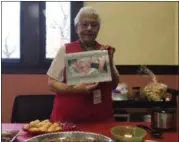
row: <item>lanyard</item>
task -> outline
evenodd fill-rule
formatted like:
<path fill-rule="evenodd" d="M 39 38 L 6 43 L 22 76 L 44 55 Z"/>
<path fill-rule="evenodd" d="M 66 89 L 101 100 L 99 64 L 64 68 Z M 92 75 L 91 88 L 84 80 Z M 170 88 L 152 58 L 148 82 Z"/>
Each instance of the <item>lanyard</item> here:
<path fill-rule="evenodd" d="M 91 49 L 87 48 L 87 46 L 79 40 L 80 46 L 81 47 L 83 51 L 96 50 L 97 50 L 97 42 L 95 40 L 94 44 L 91 45 L 91 46 L 96 48 Z"/>

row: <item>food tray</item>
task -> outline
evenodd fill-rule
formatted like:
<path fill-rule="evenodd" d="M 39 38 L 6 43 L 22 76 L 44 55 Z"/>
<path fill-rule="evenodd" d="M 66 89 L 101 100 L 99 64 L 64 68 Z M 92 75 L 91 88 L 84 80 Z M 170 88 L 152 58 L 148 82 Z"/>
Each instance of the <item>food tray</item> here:
<path fill-rule="evenodd" d="M 38 135 L 52 133 L 58 132 L 69 131 L 79 131 L 79 130 L 76 126 L 76 125 L 71 123 L 65 122 L 61 123 L 60 121 L 59 123 L 62 129 L 58 131 L 48 132 L 34 131 L 32 131 L 24 129 L 24 126 L 23 129 L 22 127 L 23 131 L 27 132 L 32 135 Z"/>
<path fill-rule="evenodd" d="M 68 131 L 64 132 L 60 132 L 56 133 L 44 134 L 37 136 L 31 138 L 25 141 L 26 142 L 43 142 L 43 140 L 48 138 L 49 140 L 51 139 L 55 139 L 62 140 L 68 138 L 76 139 L 80 141 L 82 139 L 94 140 L 98 139 L 101 142 L 112 142 L 114 141 L 110 138 L 104 135 L 103 135 L 96 133 L 89 132 L 79 131 Z"/>
<path fill-rule="evenodd" d="M 4 142 L 13 142 L 15 140 L 18 135 L 20 131 L 21 130 L 13 129 L 2 129 L 1 136 L 1 141 Z"/>

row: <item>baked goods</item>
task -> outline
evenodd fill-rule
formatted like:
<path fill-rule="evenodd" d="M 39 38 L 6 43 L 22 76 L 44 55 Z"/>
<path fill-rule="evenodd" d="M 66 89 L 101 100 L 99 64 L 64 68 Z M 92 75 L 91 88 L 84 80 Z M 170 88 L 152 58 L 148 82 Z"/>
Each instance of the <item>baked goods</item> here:
<path fill-rule="evenodd" d="M 40 121 L 40 120 L 31 121 L 31 122 L 25 125 L 24 125 L 23 129 L 26 131 L 28 131 L 32 133 L 43 133 L 52 132 L 56 132 L 62 130 L 61 125 L 57 123 L 53 123 L 51 122 L 47 119 L 47 120 Z"/>

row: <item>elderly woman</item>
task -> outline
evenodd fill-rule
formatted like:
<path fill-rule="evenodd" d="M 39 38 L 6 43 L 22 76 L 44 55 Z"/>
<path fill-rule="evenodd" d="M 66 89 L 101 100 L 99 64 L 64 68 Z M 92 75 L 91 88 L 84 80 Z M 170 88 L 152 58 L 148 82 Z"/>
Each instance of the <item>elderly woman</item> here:
<path fill-rule="evenodd" d="M 94 8 L 90 7 L 84 7 L 80 9 L 80 10 L 74 20 L 76 30 L 79 40 L 64 45 L 63 50 L 60 48 L 47 73 L 48 77 L 48 84 L 51 90 L 56 92 L 51 118 L 52 121 L 62 121 L 75 122 L 75 123 L 83 121 L 99 121 L 108 120 L 113 118 L 112 101 L 112 89 L 116 88 L 116 87 L 119 82 L 119 76 L 117 71 L 113 63 L 113 55 L 115 50 L 109 46 L 105 46 L 98 43 L 96 40 L 100 27 L 100 18 L 97 12 Z M 77 84 L 73 86 L 68 86 L 66 83 L 66 79 L 64 67 L 64 64 L 61 64 L 63 56 L 61 56 L 63 51 L 66 54 L 70 53 L 87 51 L 90 50 L 108 50 L 110 61 L 111 73 L 112 77 L 112 81 L 108 82 L 92 83 L 83 83 Z"/>

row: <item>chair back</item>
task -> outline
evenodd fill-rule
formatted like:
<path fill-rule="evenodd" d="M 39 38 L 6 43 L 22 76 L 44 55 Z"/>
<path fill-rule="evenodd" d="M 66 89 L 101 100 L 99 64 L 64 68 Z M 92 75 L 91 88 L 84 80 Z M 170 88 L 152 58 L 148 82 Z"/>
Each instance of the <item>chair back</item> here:
<path fill-rule="evenodd" d="M 40 120 L 49 119 L 52 109 L 53 105 L 54 95 L 49 95 L 41 94 L 43 95 L 37 94 L 39 95 L 20 95 L 15 98 L 13 106 L 12 113 L 11 122 L 14 123 L 27 123 L 34 120 L 38 119 Z"/>

